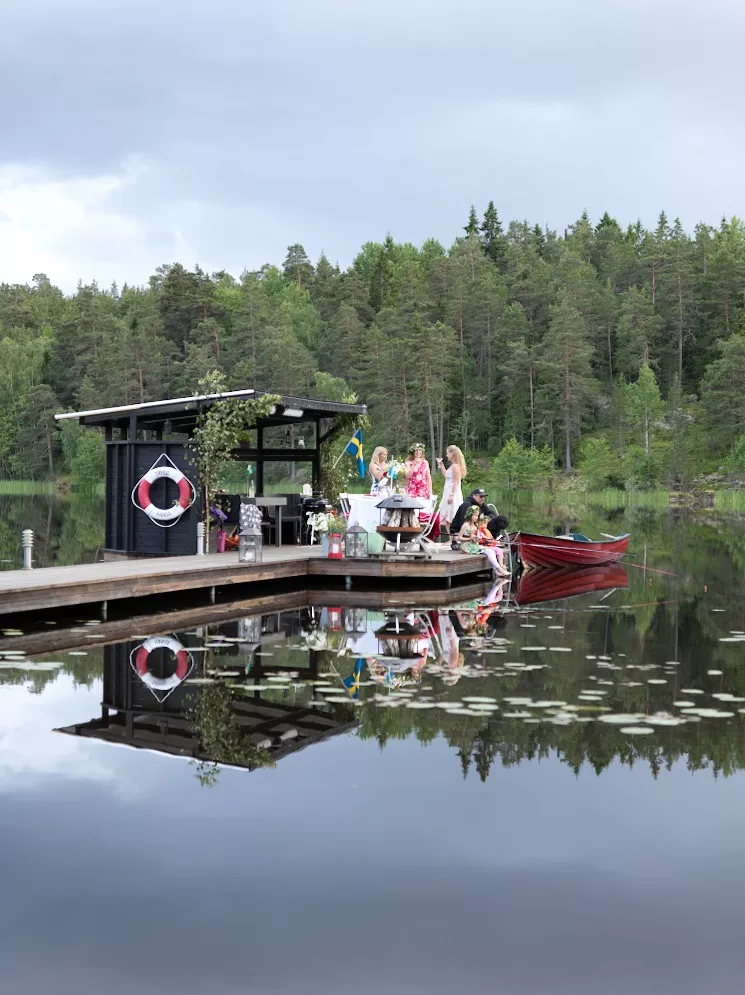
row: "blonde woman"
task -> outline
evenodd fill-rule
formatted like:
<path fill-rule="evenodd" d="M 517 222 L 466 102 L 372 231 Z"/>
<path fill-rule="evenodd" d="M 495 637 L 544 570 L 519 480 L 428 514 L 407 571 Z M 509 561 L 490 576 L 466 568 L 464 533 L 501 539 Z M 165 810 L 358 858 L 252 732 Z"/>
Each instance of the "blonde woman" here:
<path fill-rule="evenodd" d="M 378 446 L 373 452 L 368 469 L 372 480 L 371 489 L 370 493 L 382 497 L 386 496 L 390 490 L 390 479 L 387 474 L 390 468 L 391 464 L 388 460 L 388 452 L 386 447 Z"/>
<path fill-rule="evenodd" d="M 450 465 L 446 471 L 442 458 L 437 458 L 437 465 L 445 480 L 439 511 L 441 522 L 445 527 L 446 532 L 450 531 L 450 526 L 459 508 L 463 502 L 462 483 L 467 475 L 466 463 L 462 452 L 459 447 L 452 445 L 446 449 L 446 455 Z"/>

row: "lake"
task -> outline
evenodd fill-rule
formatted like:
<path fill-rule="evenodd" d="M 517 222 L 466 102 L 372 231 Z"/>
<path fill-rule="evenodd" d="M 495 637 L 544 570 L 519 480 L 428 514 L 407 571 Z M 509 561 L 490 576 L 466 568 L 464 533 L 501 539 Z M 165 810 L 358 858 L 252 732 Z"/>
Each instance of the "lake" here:
<path fill-rule="evenodd" d="M 100 619 L 87 610 L 46 630 L 73 630 L 75 650 L 31 656 L 9 649 L 0 660 L 0 784 L 2 796 L 4 989 L 16 995 L 99 992 L 233 995 L 445 992 L 571 995 L 739 993 L 745 984 L 739 917 L 745 885 L 745 581 L 745 524 L 734 515 L 512 508 L 512 524 L 541 529 L 569 521 L 590 532 L 632 532 L 626 565 L 581 575 L 527 576 L 469 602 L 385 613 L 360 604 L 343 608 L 319 591 L 298 607 L 212 623 L 200 618 L 178 631 L 137 629 L 124 642 L 100 645 Z M 93 500 L 84 508 L 75 499 L 52 503 L 49 562 L 95 551 L 100 524 Z M 9 536 L 25 516 L 44 517 L 28 498 L 5 525 Z"/>

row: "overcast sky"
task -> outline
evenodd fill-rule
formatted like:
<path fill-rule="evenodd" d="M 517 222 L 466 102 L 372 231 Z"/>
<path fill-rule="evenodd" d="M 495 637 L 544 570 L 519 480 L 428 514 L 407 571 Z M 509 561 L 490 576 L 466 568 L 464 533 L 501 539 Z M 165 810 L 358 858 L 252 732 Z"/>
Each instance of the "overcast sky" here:
<path fill-rule="evenodd" d="M 362 242 L 386 236 L 418 243 L 432 235 L 449 245 L 464 224 L 472 201 L 480 212 L 493 198 L 503 219 L 524 218 L 562 230 L 586 208 L 595 220 L 607 209 L 625 223 L 638 218 L 651 224 L 662 207 L 690 228 L 699 220 L 744 213 L 745 119 L 742 112 L 745 23 L 743 0 L 355 0 L 219 0 L 1 0 L 0 19 L 0 281 L 28 281 L 40 270 L 68 291 L 82 280 L 142 282 L 159 263 L 176 261 L 235 272 L 282 260 L 288 243 L 301 241 L 310 254 L 348 265 Z"/>

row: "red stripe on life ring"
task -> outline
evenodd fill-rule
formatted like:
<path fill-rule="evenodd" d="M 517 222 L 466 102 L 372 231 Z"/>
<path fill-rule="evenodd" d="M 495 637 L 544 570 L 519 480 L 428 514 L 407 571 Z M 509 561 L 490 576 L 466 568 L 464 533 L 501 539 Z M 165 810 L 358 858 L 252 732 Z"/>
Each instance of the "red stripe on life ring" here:
<path fill-rule="evenodd" d="M 183 680 L 188 674 L 190 663 L 190 658 L 188 653 L 186 650 L 182 650 L 177 653 L 177 661 L 176 676 Z"/>
<path fill-rule="evenodd" d="M 191 491 L 191 486 L 185 476 L 178 483 L 179 495 L 178 505 L 185 509 L 188 509 L 191 503 L 192 496 Z M 138 491 L 138 498 L 139 496 L 139 489 Z"/>
<path fill-rule="evenodd" d="M 175 674 L 181 681 L 187 676 L 190 664 L 190 658 L 188 652 L 183 649 L 176 654 L 177 664 Z M 135 664 L 138 674 L 143 676 L 149 672 L 149 657 L 150 653 L 143 644 L 139 649 L 136 656 Z"/>
<path fill-rule="evenodd" d="M 137 494 L 138 502 L 141 508 L 146 508 L 151 504 L 150 491 L 150 482 L 143 478 L 140 482 L 138 487 Z"/>

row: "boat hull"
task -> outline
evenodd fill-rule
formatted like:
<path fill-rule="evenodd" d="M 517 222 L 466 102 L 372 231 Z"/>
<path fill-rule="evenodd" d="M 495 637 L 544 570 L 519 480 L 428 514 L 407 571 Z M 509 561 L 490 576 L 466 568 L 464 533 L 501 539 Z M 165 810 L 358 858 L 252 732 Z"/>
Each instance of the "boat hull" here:
<path fill-rule="evenodd" d="M 629 535 L 623 535 L 610 540 L 599 542 L 588 542 L 554 536 L 546 536 L 521 532 L 514 537 L 521 562 L 525 568 L 560 567 L 583 567 L 617 562 L 625 555 L 629 544 Z"/>
<path fill-rule="evenodd" d="M 518 582 L 515 600 L 519 606 L 562 600 L 568 598 L 615 589 L 624 589 L 628 587 L 628 577 L 625 567 L 620 564 L 604 565 L 576 568 L 570 567 L 559 568 L 553 567 L 528 570 L 522 574 Z"/>

